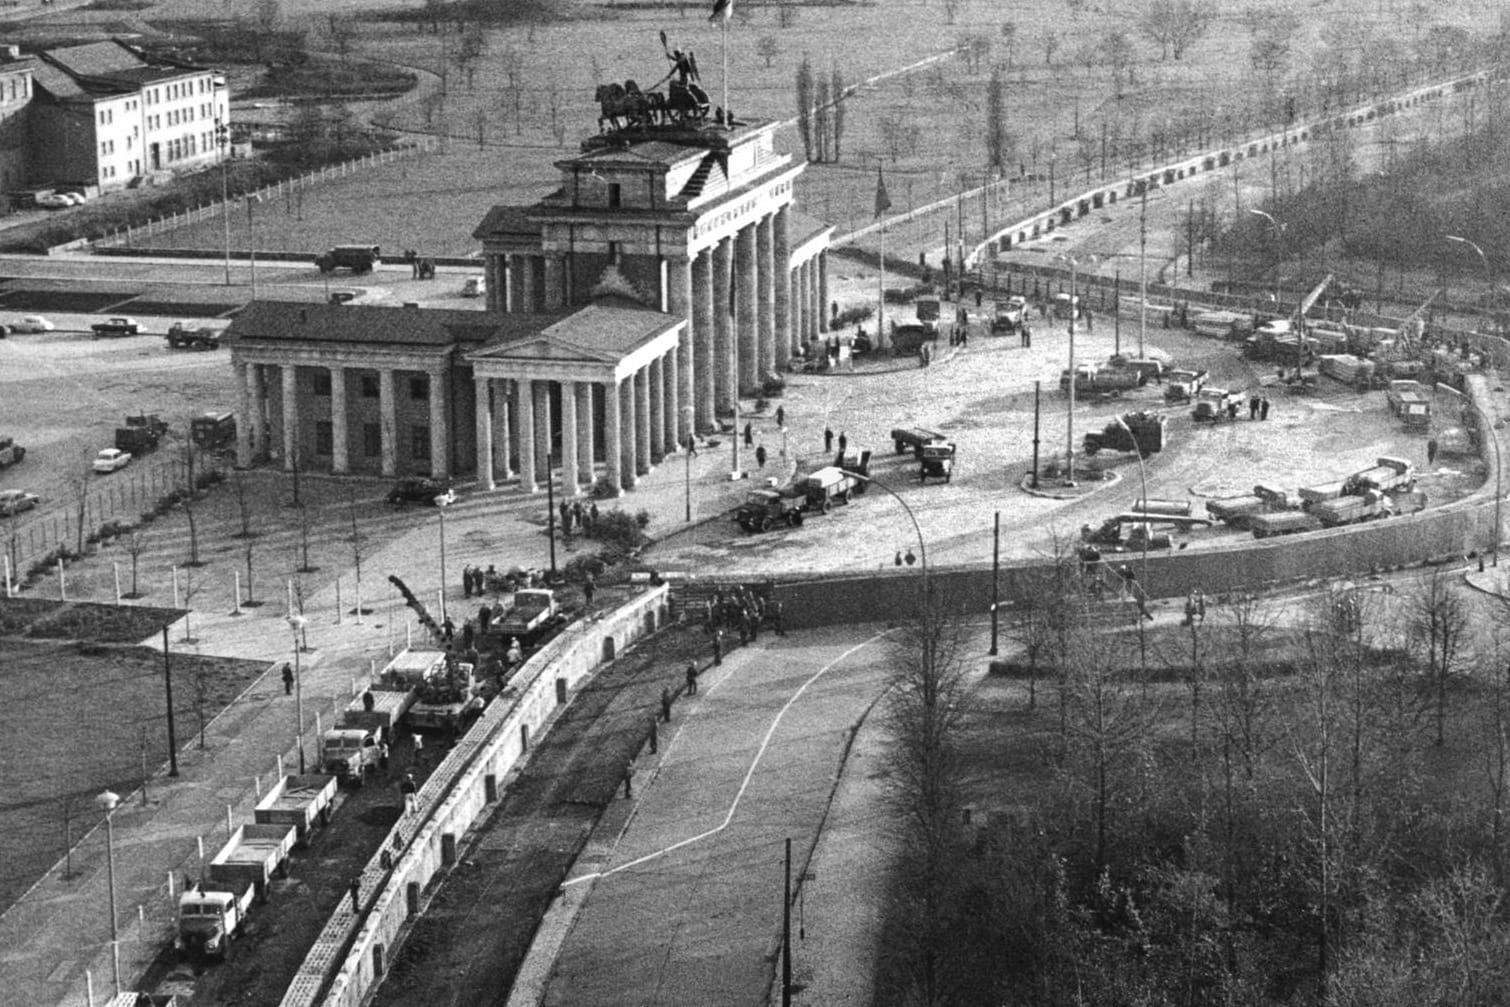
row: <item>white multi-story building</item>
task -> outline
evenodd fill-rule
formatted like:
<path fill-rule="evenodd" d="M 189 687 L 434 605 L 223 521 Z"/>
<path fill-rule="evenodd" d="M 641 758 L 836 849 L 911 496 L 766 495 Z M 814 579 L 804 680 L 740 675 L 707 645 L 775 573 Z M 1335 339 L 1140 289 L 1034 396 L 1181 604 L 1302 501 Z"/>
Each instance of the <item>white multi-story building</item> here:
<path fill-rule="evenodd" d="M 31 113 L 30 174 L 33 179 L 97 185 L 101 191 L 124 187 L 135 177 L 195 169 L 214 163 L 220 155 L 216 126 L 229 122 L 228 91 L 224 74 L 218 70 L 151 64 L 120 42 L 108 41 L 45 51 L 33 72 L 38 96 Z"/>

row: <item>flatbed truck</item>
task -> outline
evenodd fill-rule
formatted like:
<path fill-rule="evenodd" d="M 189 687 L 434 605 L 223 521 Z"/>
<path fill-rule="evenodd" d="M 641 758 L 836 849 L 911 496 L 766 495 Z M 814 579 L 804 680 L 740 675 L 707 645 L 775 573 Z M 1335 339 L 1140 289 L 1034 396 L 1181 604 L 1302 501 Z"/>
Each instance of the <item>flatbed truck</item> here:
<path fill-rule="evenodd" d="M 235 890 L 246 884 L 254 886 L 259 900 L 266 901 L 272 877 L 286 875 L 287 861 L 295 841 L 296 829 L 292 824 L 252 824 L 241 825 L 210 862 L 206 873 L 210 882 Z"/>
<path fill-rule="evenodd" d="M 296 831 L 296 844 L 302 847 L 307 847 L 315 829 L 328 823 L 337 791 L 338 778 L 331 774 L 296 774 L 283 776 L 254 808 L 254 823 L 262 825 L 293 825 Z"/>

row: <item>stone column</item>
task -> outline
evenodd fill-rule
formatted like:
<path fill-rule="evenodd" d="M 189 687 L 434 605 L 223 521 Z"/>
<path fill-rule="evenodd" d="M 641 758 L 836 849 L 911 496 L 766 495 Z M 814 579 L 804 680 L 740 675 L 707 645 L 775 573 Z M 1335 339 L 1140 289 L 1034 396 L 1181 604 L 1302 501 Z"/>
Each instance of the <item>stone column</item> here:
<path fill-rule="evenodd" d="M 774 300 L 775 322 L 775 368 L 784 373 L 791 358 L 794 341 L 792 317 L 791 251 L 789 237 L 789 207 L 784 205 L 778 209 L 773 219 L 773 232 L 774 254 L 773 277 L 775 281 Z"/>
<path fill-rule="evenodd" d="M 429 393 L 429 434 L 431 457 L 431 476 L 436 479 L 445 479 L 449 477 L 449 453 L 450 443 L 448 393 L 445 370 L 428 371 Z"/>
<path fill-rule="evenodd" d="M 509 415 L 510 403 L 510 386 L 513 382 L 507 378 L 489 381 L 493 393 L 491 412 L 493 427 L 491 437 L 494 454 L 495 479 L 509 479 L 512 475 L 512 447 Z"/>
<path fill-rule="evenodd" d="M 706 249 L 697 256 L 693 266 L 693 294 L 696 319 L 689 331 L 695 343 L 696 369 L 695 395 L 689 400 L 694 406 L 696 428 L 703 430 L 715 429 L 716 423 L 716 373 L 717 363 L 712 249 Z"/>
<path fill-rule="evenodd" d="M 808 263 L 804 262 L 796 266 L 797 338 L 799 344 L 806 344 L 810 336 L 811 306 L 811 292 L 809 280 Z"/>
<path fill-rule="evenodd" d="M 547 254 L 544 258 L 544 306 L 547 311 L 557 310 L 565 306 L 565 274 L 563 257 L 555 254 Z"/>
<path fill-rule="evenodd" d="M 730 306 L 734 238 L 725 237 L 715 246 L 712 270 L 712 288 L 710 300 L 715 334 L 715 399 L 717 411 L 732 412 L 735 395 L 738 353 L 734 342 L 733 321 Z"/>
<path fill-rule="evenodd" d="M 348 401 L 345 368 L 340 366 L 330 368 L 331 391 L 332 463 L 332 471 L 337 474 L 349 474 Z"/>
<path fill-rule="evenodd" d="M 494 424 L 491 379 L 477 376 L 474 380 L 476 405 L 475 412 L 476 420 L 475 424 L 477 469 L 477 479 L 482 488 L 490 491 L 496 489 L 493 455 L 493 432 Z"/>
<path fill-rule="evenodd" d="M 663 395 L 663 369 L 662 358 L 657 357 L 648 367 L 650 428 L 649 451 L 650 462 L 653 466 L 661 462 L 665 454 L 665 403 Z"/>
<path fill-rule="evenodd" d="M 381 467 L 382 475 L 390 477 L 397 474 L 397 440 L 395 372 L 391 369 L 381 369 L 379 373 L 379 403 L 380 423 Z"/>
<path fill-rule="evenodd" d="M 756 225 L 757 255 L 757 311 L 758 353 L 757 386 L 763 383 L 765 377 L 775 369 L 776 354 L 775 343 L 775 284 L 773 223 L 771 215 L 760 218 Z"/>
<path fill-rule="evenodd" d="M 633 377 L 635 394 L 634 401 L 635 418 L 636 422 L 634 443 L 635 455 L 635 471 L 637 475 L 644 475 L 651 471 L 651 442 L 652 422 L 650 402 L 649 373 L 647 368 L 641 367 Z"/>
<path fill-rule="evenodd" d="M 522 379 L 517 382 L 517 393 L 516 397 L 519 453 L 520 457 L 519 476 L 521 489 L 531 493 L 538 492 L 537 480 L 534 397 L 534 380 Z"/>
<path fill-rule="evenodd" d="M 578 474 L 580 483 L 590 489 L 595 482 L 595 443 L 593 389 L 593 382 L 577 382 L 574 386 L 577 404 L 578 426 Z"/>
<path fill-rule="evenodd" d="M 504 285 L 503 300 L 503 310 L 510 313 L 520 311 L 520 300 L 518 288 L 520 271 L 517 257 L 510 254 L 500 255 L 502 279 Z"/>
<path fill-rule="evenodd" d="M 693 403 L 697 397 L 695 380 L 698 368 L 704 366 L 703 362 L 695 359 L 695 324 L 693 320 L 692 275 L 693 264 L 689 261 L 673 259 L 667 261 L 668 273 L 668 313 L 677 319 L 687 319 L 687 325 L 678 344 L 680 396 L 684 402 Z"/>
<path fill-rule="evenodd" d="M 533 397 L 530 407 L 534 414 L 534 426 L 535 478 L 542 483 L 551 479 L 551 450 L 553 442 L 550 412 L 550 381 L 538 380 L 533 383 Z"/>
<path fill-rule="evenodd" d="M 806 319 L 804 335 L 805 339 L 812 339 L 819 333 L 817 304 L 818 296 L 817 290 L 816 259 L 810 258 L 803 264 L 804 304 Z"/>
<path fill-rule="evenodd" d="M 251 446 L 254 459 L 266 456 L 268 449 L 268 396 L 266 380 L 266 364 L 250 364 L 251 390 L 251 403 L 250 422 Z"/>
<path fill-rule="evenodd" d="M 622 429 L 622 410 L 619 385 L 616 379 L 611 379 L 604 384 L 605 398 L 605 474 L 611 487 L 617 492 L 624 489 Z"/>
<path fill-rule="evenodd" d="M 679 398 L 678 369 L 678 352 L 674 349 L 663 355 L 664 393 L 666 418 L 665 431 L 664 454 L 674 453 L 678 448 L 678 430 L 687 425 Z"/>
<path fill-rule="evenodd" d="M 747 226 L 738 233 L 735 245 L 735 264 L 737 355 L 737 394 L 748 393 L 755 388 L 758 369 L 758 309 L 756 231 L 755 226 Z"/>
<path fill-rule="evenodd" d="M 531 255 L 522 255 L 517 257 L 517 262 L 520 268 L 520 299 L 521 303 L 518 310 L 525 313 L 535 312 L 537 301 L 536 297 L 535 266 L 538 257 Z M 520 402 L 526 401 L 521 397 Z"/>
<path fill-rule="evenodd" d="M 235 362 L 233 366 L 239 398 L 239 406 L 241 421 L 237 426 L 237 437 L 236 444 L 237 458 L 236 467 L 242 469 L 249 468 L 252 462 L 252 431 L 254 427 L 251 380 L 248 365 L 242 362 Z"/>
<path fill-rule="evenodd" d="M 285 364 L 281 366 L 282 376 L 283 462 L 284 470 L 292 471 L 297 456 L 301 460 L 297 406 L 298 402 L 297 375 L 297 365 Z"/>
<path fill-rule="evenodd" d="M 576 383 L 562 380 L 561 387 L 562 494 L 565 498 L 575 496 L 579 491 L 577 474 L 579 470 L 578 448 L 579 442 Z"/>
<path fill-rule="evenodd" d="M 637 483 L 637 426 L 635 413 L 636 401 L 636 389 L 632 375 L 621 383 L 618 390 L 620 413 L 620 468 L 622 484 L 625 489 L 632 489 Z"/>
<path fill-rule="evenodd" d="M 817 256 L 817 290 L 819 332 L 829 332 L 830 310 L 830 293 L 828 273 L 828 255 L 826 250 L 819 252 Z M 882 320 L 878 319 L 878 326 Z M 879 339 L 877 345 L 881 345 Z"/>

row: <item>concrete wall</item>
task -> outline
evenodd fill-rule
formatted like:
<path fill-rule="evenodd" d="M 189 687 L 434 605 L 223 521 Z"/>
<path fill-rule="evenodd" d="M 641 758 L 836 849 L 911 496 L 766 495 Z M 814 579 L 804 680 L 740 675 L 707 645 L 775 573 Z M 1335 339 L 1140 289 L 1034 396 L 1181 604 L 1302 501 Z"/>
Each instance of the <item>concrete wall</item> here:
<path fill-rule="evenodd" d="M 379 854 L 363 870 L 359 899 L 364 912 L 354 914 L 349 897 L 330 919 L 281 1002 L 284 1007 L 359 1007 L 387 970 L 426 889 L 455 862 L 463 835 L 501 795 L 507 774 L 518 767 L 555 716 L 609 656 L 621 654 L 632 642 L 666 624 L 667 588 L 654 587 L 609 615 L 575 624 L 529 659 L 508 685 L 513 698 L 501 695 L 429 778 L 417 796 L 416 809 L 401 816 Z"/>
<path fill-rule="evenodd" d="M 1219 549 L 1148 554 L 1146 574 L 1141 552 L 1117 556 L 1117 563 L 1128 562 L 1152 598 L 1181 597 L 1197 586 L 1208 595 L 1243 589 L 1257 591 L 1319 578 L 1344 577 L 1464 555 L 1492 543 L 1495 513 L 1492 484 L 1468 500 L 1441 508 L 1351 527 L 1264 540 L 1250 540 Z M 777 587 L 788 628 L 906 619 L 917 611 L 922 572 L 913 569 L 783 583 Z M 931 574 L 937 598 L 951 611 L 961 614 L 988 613 L 992 595 L 992 571 L 987 567 L 934 569 Z M 1002 565 L 998 594 L 1003 606 L 1024 602 L 1052 565 L 1047 560 Z"/>

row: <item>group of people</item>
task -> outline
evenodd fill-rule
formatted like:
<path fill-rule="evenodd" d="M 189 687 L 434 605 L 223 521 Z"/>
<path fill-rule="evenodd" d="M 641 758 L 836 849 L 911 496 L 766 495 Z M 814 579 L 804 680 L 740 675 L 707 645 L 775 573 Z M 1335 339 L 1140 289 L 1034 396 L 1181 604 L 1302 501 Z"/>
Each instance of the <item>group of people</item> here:
<path fill-rule="evenodd" d="M 521 588 L 538 587 L 543 581 L 543 574 L 538 570 L 513 570 L 507 573 L 499 573 L 491 563 L 486 569 L 469 565 L 464 565 L 462 573 L 464 597 L 480 597 L 489 592 L 501 592 L 510 593 Z"/>
<path fill-rule="evenodd" d="M 784 636 L 783 605 L 774 595 L 763 595 L 746 586 L 737 585 L 725 591 L 722 587 L 715 591 L 714 597 L 706 602 L 704 620 L 706 630 L 713 638 L 714 664 L 721 663 L 724 646 L 724 632 L 738 633 L 740 645 L 757 642 L 761 627 L 769 627 L 779 636 Z"/>
<path fill-rule="evenodd" d="M 562 536 L 570 538 L 574 531 L 590 534 L 599 517 L 599 511 L 595 501 L 590 501 L 585 506 L 581 500 L 569 501 L 563 500 L 557 505 Z"/>
<path fill-rule="evenodd" d="M 1249 403 L 1250 420 L 1266 420 L 1270 410 L 1270 402 L 1267 397 L 1255 394 L 1250 396 Z"/>

